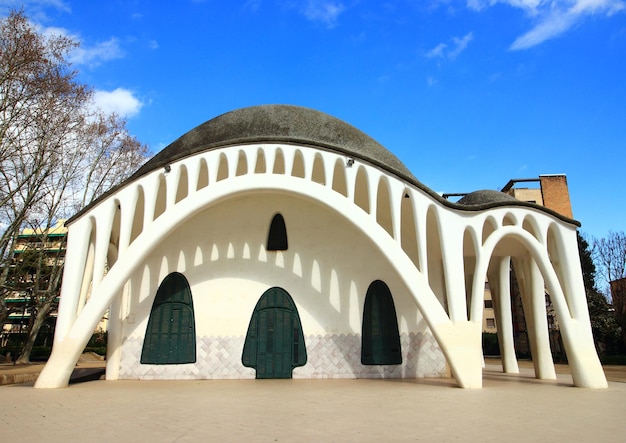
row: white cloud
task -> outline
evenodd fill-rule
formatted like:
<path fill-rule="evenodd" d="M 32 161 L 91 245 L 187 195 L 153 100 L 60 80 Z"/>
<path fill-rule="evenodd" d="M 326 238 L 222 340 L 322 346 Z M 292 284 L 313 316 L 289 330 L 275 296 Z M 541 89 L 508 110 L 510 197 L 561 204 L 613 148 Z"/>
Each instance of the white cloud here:
<path fill-rule="evenodd" d="M 457 58 L 467 47 L 469 43 L 473 40 L 473 34 L 474 33 L 470 32 L 461 38 L 454 37 L 453 40 L 455 47 L 448 53 L 448 57 L 453 60 Z"/>
<path fill-rule="evenodd" d="M 332 28 L 336 26 L 340 14 L 345 10 L 345 6 L 340 2 L 324 0 L 308 0 L 305 6 L 300 10 L 309 20 L 324 24 L 327 28 Z"/>
<path fill-rule="evenodd" d="M 244 10 L 252 12 L 257 12 L 261 6 L 261 0 L 247 0 L 243 6 Z"/>
<path fill-rule="evenodd" d="M 446 43 L 441 43 L 437 45 L 437 46 L 430 50 L 426 52 L 425 56 L 428 58 L 441 58 L 445 56 L 444 52 L 447 47 Z"/>
<path fill-rule="evenodd" d="M 545 41 L 558 36 L 566 32 L 573 26 L 583 20 L 586 16 L 602 14 L 610 16 L 626 9 L 626 4 L 621 0 L 576 0 L 572 3 L 559 1 L 559 5 L 551 8 L 547 11 L 543 11 L 539 14 L 537 24 L 529 31 L 516 39 L 512 44 L 510 50 L 517 50 L 526 49 L 537 45 Z M 559 7 L 561 6 L 572 5 L 565 8 Z"/>
<path fill-rule="evenodd" d="M 70 12 L 71 9 L 67 2 L 62 0 L 0 0 L 0 6 L 15 9 L 23 8 L 27 12 L 29 16 L 36 15 L 41 15 L 42 8 L 52 7 L 64 12 Z"/>
<path fill-rule="evenodd" d="M 97 66 L 103 62 L 124 57 L 124 53 L 120 46 L 118 38 L 113 37 L 106 41 L 100 42 L 92 46 L 88 46 L 82 43 L 79 36 L 71 33 L 67 29 L 56 27 L 44 27 L 34 24 L 40 32 L 46 37 L 61 36 L 69 38 L 79 43 L 79 46 L 73 49 L 70 53 L 68 59 L 70 63 L 80 65 Z"/>
<path fill-rule="evenodd" d="M 567 31 L 575 22 L 575 17 L 557 12 L 545 17 L 532 29 L 519 37 L 517 37 L 510 47 L 511 50 L 515 50 L 526 49 L 537 45 L 547 40 L 555 37 Z"/>
<path fill-rule="evenodd" d="M 108 91 L 96 90 L 93 98 L 95 107 L 107 113 L 116 113 L 123 117 L 131 117 L 137 114 L 143 106 L 142 102 L 134 96 L 132 92 L 123 88 L 118 88 L 112 91 Z"/>
<path fill-rule="evenodd" d="M 542 43 L 547 40 L 560 36 L 589 16 L 596 15 L 609 16 L 626 10 L 626 2 L 622 0 L 466 0 L 468 8 L 479 11 L 497 4 L 505 4 L 511 7 L 523 10 L 534 22 L 534 26 L 527 32 L 517 38 L 510 47 L 511 50 L 520 50 L 529 48 Z"/>
<path fill-rule="evenodd" d="M 451 60 L 455 60 L 467 47 L 473 39 L 473 34 L 474 33 L 470 32 L 461 38 L 455 37 L 452 38 L 453 46 L 451 47 L 444 43 L 440 43 L 432 49 L 426 52 L 425 55 L 428 58 L 447 58 Z"/>
<path fill-rule="evenodd" d="M 540 5 L 544 5 L 550 2 L 549 0 L 467 0 L 467 6 L 471 9 L 479 11 L 499 3 L 502 4 L 507 4 L 513 7 L 525 10 L 528 14 L 535 14 Z"/>
<path fill-rule="evenodd" d="M 70 60 L 72 63 L 92 66 L 97 66 L 103 62 L 124 57 L 124 53 L 120 46 L 117 38 L 113 37 L 106 41 L 100 42 L 93 46 L 82 45 L 75 49 L 70 56 Z"/>

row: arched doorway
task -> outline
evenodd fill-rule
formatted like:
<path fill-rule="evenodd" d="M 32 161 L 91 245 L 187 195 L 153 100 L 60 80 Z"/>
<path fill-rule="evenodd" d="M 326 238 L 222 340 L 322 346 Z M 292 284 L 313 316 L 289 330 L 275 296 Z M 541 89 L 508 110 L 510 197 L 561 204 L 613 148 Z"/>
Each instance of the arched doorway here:
<path fill-rule="evenodd" d="M 192 295 L 187 279 L 181 273 L 175 272 L 166 276 L 159 287 L 153 303 L 146 331 L 140 362 L 144 364 L 177 364 L 192 363 L 196 361 L 195 325 Z"/>
<path fill-rule="evenodd" d="M 261 296 L 252 314 L 243 349 L 242 362 L 244 366 L 256 369 L 256 378 L 292 378 L 292 372 L 293 368 L 306 364 L 307 358 L 305 342 L 298 311 L 291 297 L 283 288 L 274 287 L 269 289 Z"/>

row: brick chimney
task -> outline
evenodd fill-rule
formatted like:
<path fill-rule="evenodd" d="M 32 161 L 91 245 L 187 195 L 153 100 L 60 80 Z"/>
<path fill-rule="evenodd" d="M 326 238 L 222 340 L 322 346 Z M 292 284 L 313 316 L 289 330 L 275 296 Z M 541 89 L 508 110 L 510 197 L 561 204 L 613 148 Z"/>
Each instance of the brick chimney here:
<path fill-rule="evenodd" d="M 566 176 L 561 174 L 557 175 L 540 175 L 540 183 L 544 206 L 559 213 L 560 214 L 569 218 L 573 218 Z"/>

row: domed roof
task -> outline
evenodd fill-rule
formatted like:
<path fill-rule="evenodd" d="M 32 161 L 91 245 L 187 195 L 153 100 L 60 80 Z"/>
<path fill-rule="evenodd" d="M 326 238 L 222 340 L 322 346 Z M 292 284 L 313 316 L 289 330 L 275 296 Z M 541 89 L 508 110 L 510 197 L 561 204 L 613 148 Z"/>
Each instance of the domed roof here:
<path fill-rule="evenodd" d="M 262 105 L 235 110 L 216 117 L 196 127 L 166 147 L 140 168 L 130 179 L 134 179 L 174 161 L 203 151 L 231 145 L 270 142 L 301 144 L 320 147 L 340 152 L 348 156 L 363 159 L 411 181 L 416 179 L 402 162 L 388 150 L 366 134 L 341 120 L 313 109 L 289 105 Z"/>
<path fill-rule="evenodd" d="M 479 190 L 471 193 L 467 194 L 457 202 L 459 205 L 470 206 L 486 205 L 503 202 L 512 203 L 520 202 L 513 197 L 503 192 L 492 190 Z"/>
<path fill-rule="evenodd" d="M 158 153 L 122 183 L 109 190 L 69 219 L 66 226 L 121 187 L 152 171 L 163 167 L 177 160 L 208 150 L 235 145 L 259 143 L 274 143 L 295 144 L 331 150 L 357 159 L 361 159 L 382 168 L 417 187 L 445 206 L 458 210 L 475 211 L 497 206 L 511 205 L 516 206 L 529 206 L 552 214 L 568 222 L 578 223 L 546 208 L 520 201 L 502 192 L 485 190 L 468 194 L 456 204 L 445 199 L 417 180 L 403 163 L 386 148 L 361 131 L 337 118 L 312 109 L 289 105 L 263 105 L 244 108 L 223 114 L 200 125 L 185 134 Z"/>
<path fill-rule="evenodd" d="M 471 210 L 480 210 L 502 206 L 517 206 L 533 208 L 550 214 L 562 220 L 580 227 L 580 222 L 569 218 L 551 209 L 538 205 L 534 203 L 521 201 L 510 195 L 500 191 L 492 190 L 479 190 L 467 194 L 457 202 L 449 205 L 458 209 Z"/>

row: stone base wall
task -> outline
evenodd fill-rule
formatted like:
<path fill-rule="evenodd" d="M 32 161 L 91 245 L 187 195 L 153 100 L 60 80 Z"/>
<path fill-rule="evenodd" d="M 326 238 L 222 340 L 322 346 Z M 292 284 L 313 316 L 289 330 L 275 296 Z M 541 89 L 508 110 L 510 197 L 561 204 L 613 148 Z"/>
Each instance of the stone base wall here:
<path fill-rule="evenodd" d="M 449 375 L 445 358 L 432 334 L 411 333 L 400 335 L 403 361 L 400 365 L 382 365 L 368 366 L 360 364 L 361 335 L 355 334 L 307 335 L 305 339 L 307 354 L 307 365 L 293 369 L 293 378 L 404 378 L 445 377 Z M 125 340 L 122 346 L 119 379 L 126 379 L 251 379 L 255 378 L 255 369 L 243 367 L 241 358 L 245 337 L 225 336 L 198 337 L 196 363 L 175 365 L 148 365 L 140 363 L 143 338 L 130 338 Z"/>

